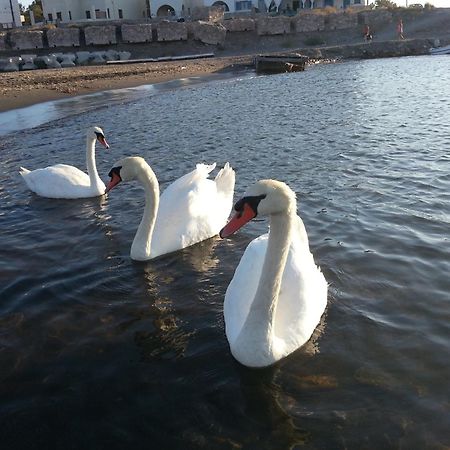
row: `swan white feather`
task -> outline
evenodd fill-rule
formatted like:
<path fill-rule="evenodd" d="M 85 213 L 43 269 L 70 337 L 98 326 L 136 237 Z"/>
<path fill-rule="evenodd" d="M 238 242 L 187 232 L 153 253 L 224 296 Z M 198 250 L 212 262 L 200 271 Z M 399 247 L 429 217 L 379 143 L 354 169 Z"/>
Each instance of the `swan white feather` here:
<path fill-rule="evenodd" d="M 87 130 L 86 137 L 86 162 L 88 174 L 73 166 L 63 164 L 59 164 L 31 171 L 22 167 L 20 169 L 20 173 L 30 190 L 43 197 L 72 199 L 94 197 L 105 194 L 106 187 L 98 175 L 95 160 L 95 142 L 98 141 L 107 148 L 109 148 L 104 136 L 102 129 L 98 127 L 91 127 Z"/>
<path fill-rule="evenodd" d="M 146 204 L 143 217 L 133 241 L 130 254 L 133 260 L 146 260 L 187 247 L 217 235 L 226 222 L 232 207 L 235 178 L 235 173 L 228 163 L 219 172 L 213 181 L 208 178 L 210 172 L 215 169 L 216 164 L 210 165 L 198 164 L 196 169 L 178 179 L 168 186 L 159 198 L 159 185 L 156 177 L 149 165 L 140 157 L 128 157 L 116 163 L 110 173 L 112 179 L 108 186 L 108 191 L 120 181 L 139 180 L 144 187 Z"/>
<path fill-rule="evenodd" d="M 263 367 L 273 364 L 307 343 L 318 324 L 327 304 L 327 283 L 322 273 L 315 263 L 309 248 L 308 237 L 302 220 L 296 213 L 295 195 L 284 183 L 262 180 L 248 190 L 243 200 L 256 198 L 257 210 L 253 213 L 271 216 L 271 231 L 255 239 L 250 243 L 244 253 L 226 292 L 224 303 L 224 315 L 226 334 L 232 354 L 239 362 L 250 367 Z M 225 237 L 240 228 L 247 220 L 239 216 L 243 213 L 242 204 L 236 203 L 240 222 L 237 227 L 233 223 L 233 218 L 220 234 Z M 268 254 L 269 239 L 274 244 Z M 275 195 L 275 191 L 281 191 L 283 195 Z"/>

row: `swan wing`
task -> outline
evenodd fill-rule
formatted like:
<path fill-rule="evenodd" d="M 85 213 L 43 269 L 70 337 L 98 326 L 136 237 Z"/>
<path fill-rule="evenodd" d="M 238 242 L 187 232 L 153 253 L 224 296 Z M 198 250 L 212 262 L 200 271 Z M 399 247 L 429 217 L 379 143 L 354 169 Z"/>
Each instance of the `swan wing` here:
<path fill-rule="evenodd" d="M 320 269 L 316 264 L 309 248 L 307 239 L 303 241 L 302 236 L 306 236 L 306 231 L 292 241 L 285 269 L 283 275 L 275 319 L 274 332 L 276 337 L 282 340 L 285 354 L 287 355 L 305 344 L 310 338 L 320 321 L 321 317 L 325 310 L 327 302 L 327 291 L 328 287 L 325 278 Z"/>
<path fill-rule="evenodd" d="M 73 166 L 62 164 L 59 164 L 32 171 L 25 172 L 21 169 L 21 174 L 30 190 L 43 197 L 56 198 L 81 198 L 87 196 L 91 196 L 92 190 L 90 186 L 90 180 L 88 175 L 77 168 Z M 99 193 L 94 195 L 100 195 Z"/>
<path fill-rule="evenodd" d="M 165 189 L 161 196 L 152 241 L 152 257 L 178 250 L 202 241 L 216 235 L 225 224 L 232 207 L 232 196 L 228 190 L 231 183 L 234 191 L 234 171 L 230 168 L 222 169 L 214 181 L 208 178 L 210 172 L 215 168 L 216 164 L 210 165 L 198 164 L 195 170 L 185 175 L 174 182 Z"/>

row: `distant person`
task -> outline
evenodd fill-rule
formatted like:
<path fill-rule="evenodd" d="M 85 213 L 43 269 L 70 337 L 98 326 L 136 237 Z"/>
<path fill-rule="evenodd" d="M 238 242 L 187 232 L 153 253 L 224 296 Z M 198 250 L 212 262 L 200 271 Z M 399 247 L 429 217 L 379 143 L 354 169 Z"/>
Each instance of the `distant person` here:
<path fill-rule="evenodd" d="M 403 32 L 403 24 L 402 19 L 399 19 L 397 26 L 397 30 L 398 38 L 402 40 L 404 39 Z"/>
<path fill-rule="evenodd" d="M 369 25 L 365 24 L 363 30 L 363 39 L 366 40 L 366 37 L 367 35 L 370 31 Z"/>
<path fill-rule="evenodd" d="M 363 32 L 363 39 L 368 42 L 370 42 L 372 39 L 372 34 L 371 34 L 369 25 L 366 24 L 364 27 Z"/>

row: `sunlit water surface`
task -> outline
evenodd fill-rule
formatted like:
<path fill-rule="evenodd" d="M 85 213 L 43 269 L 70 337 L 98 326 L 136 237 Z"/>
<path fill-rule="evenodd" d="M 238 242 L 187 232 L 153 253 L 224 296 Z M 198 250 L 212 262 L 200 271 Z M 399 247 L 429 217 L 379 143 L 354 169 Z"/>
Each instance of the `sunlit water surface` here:
<path fill-rule="evenodd" d="M 0 269 L 0 444 L 5 449 L 91 448 L 100 449 L 286 449 L 290 448 L 333 449 L 445 448 L 449 447 L 450 230 L 450 57 L 442 56 L 363 61 L 313 67 L 302 73 L 257 77 L 249 75 L 166 89 L 144 89 L 78 99 L 14 113 L 22 117 L 18 130 L 7 113 L 0 116 L 4 134 L 1 138 L 0 199 L 1 254 Z M 130 246 L 144 207 L 143 190 L 136 184 L 121 184 L 106 198 L 64 201 L 40 198 L 28 191 L 17 172 L 20 165 L 32 169 L 56 163 L 69 163 L 84 169 L 85 127 L 101 124 L 112 149 L 97 149 L 98 171 L 104 179 L 115 161 L 126 155 L 141 155 L 152 165 L 162 187 L 195 167 L 196 162 L 230 162 L 237 172 L 236 199 L 253 180 L 270 177 L 285 181 L 298 193 L 299 209 L 310 238 L 310 246 L 330 285 L 328 309 L 310 343 L 268 370 L 249 370 L 232 359 L 224 332 L 222 306 L 226 288 L 248 242 L 267 229 L 267 221 L 255 221 L 229 240 L 213 239 L 152 262 L 136 263 L 129 259 Z M 28 129 L 30 114 L 44 123 Z"/>

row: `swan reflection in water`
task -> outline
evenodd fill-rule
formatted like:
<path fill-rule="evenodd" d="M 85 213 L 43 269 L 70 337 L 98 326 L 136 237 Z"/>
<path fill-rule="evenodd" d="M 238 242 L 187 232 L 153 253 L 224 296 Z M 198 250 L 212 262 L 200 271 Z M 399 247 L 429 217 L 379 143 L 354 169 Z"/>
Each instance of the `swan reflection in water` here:
<path fill-rule="evenodd" d="M 187 263 L 196 271 L 200 273 L 205 273 L 216 267 L 220 261 L 214 251 L 216 246 L 222 241 L 216 236 L 203 241 L 193 246 L 186 248 L 180 255 L 182 261 Z"/>
<path fill-rule="evenodd" d="M 195 427 L 190 426 L 185 430 L 186 425 L 181 417 L 175 425 L 180 435 L 192 433 L 198 436 L 203 436 L 206 420 L 215 436 L 206 438 L 212 442 L 231 439 L 243 447 L 259 442 L 261 449 L 291 448 L 309 441 L 301 420 L 288 414 L 294 398 L 298 407 L 298 383 L 293 393 L 284 385 L 285 377 L 292 371 L 292 363 L 307 366 L 319 353 L 318 341 L 325 324 L 324 316 L 309 342 L 284 360 L 268 368 L 260 369 L 250 369 L 243 366 L 231 357 L 224 332 L 221 313 L 224 283 L 220 287 L 211 303 L 204 307 L 199 301 L 203 287 L 199 287 L 195 292 L 185 285 L 185 278 L 176 276 L 182 270 L 190 272 L 190 276 L 197 276 L 205 286 L 210 277 L 217 272 L 217 253 L 221 254 L 221 246 L 215 246 L 222 241 L 211 239 L 203 243 L 149 263 L 132 263 L 134 267 L 140 270 L 143 286 L 146 290 L 148 319 L 140 323 L 147 328 L 134 331 L 134 342 L 139 350 L 141 362 L 148 363 L 143 376 L 155 399 L 164 399 L 164 404 L 171 404 L 171 410 L 179 408 L 183 412 L 186 403 L 190 404 L 191 413 L 201 418 Z M 164 384 L 153 381 L 156 373 L 164 377 Z M 229 430 L 226 424 L 231 421 L 235 425 Z M 163 406 L 160 415 L 169 414 Z M 193 379 L 196 387 L 192 389 Z M 203 321 L 197 317 L 203 315 Z"/>
<path fill-rule="evenodd" d="M 220 241 L 216 236 L 189 247 L 146 263 L 133 263 L 143 283 L 152 317 L 151 324 L 147 329 L 137 331 L 134 336 L 134 340 L 140 349 L 142 360 L 150 360 L 154 358 L 170 359 L 183 357 L 188 346 L 190 338 L 197 334 L 195 321 L 184 319 L 185 315 L 194 316 L 199 304 L 202 300 L 203 288 L 198 286 L 205 282 L 209 287 L 210 274 L 216 267 L 219 261 L 214 250 Z"/>
<path fill-rule="evenodd" d="M 265 443 L 260 448 L 284 448 L 289 449 L 307 444 L 310 438 L 310 433 L 304 430 L 308 428 L 298 416 L 292 414 L 292 410 L 302 410 L 305 418 L 309 413 L 302 408 L 301 396 L 308 390 L 320 391 L 328 388 L 323 381 L 325 377 L 318 375 L 310 375 L 307 368 L 311 366 L 313 359 L 320 353 L 319 340 L 324 330 L 326 323 L 326 315 L 325 313 L 309 341 L 298 350 L 286 358 L 269 367 L 260 369 L 252 369 L 235 362 L 236 370 L 238 374 L 244 402 L 244 414 L 257 422 L 260 428 L 267 431 L 267 437 L 259 435 L 259 439 Z M 296 366 L 301 366 L 304 370 L 304 375 L 298 375 L 298 371 L 292 369 Z M 294 381 L 291 376 L 293 372 L 297 374 Z"/>

